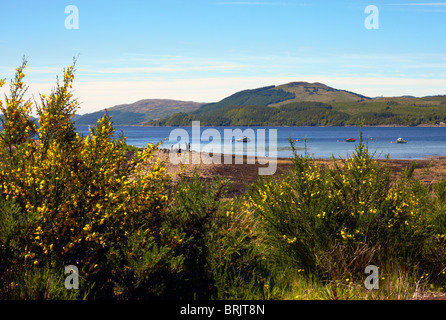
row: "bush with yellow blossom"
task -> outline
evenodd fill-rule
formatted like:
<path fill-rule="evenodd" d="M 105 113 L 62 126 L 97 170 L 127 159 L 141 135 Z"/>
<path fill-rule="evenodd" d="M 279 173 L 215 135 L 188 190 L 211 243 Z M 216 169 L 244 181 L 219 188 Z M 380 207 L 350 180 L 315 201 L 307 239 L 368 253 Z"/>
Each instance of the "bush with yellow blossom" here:
<path fill-rule="evenodd" d="M 408 264 L 412 268 L 418 268 L 421 260 L 426 258 L 426 253 L 445 235 L 444 222 L 444 211 L 438 206 L 434 196 L 419 180 L 412 177 L 409 169 L 396 181 L 391 181 L 390 170 L 368 151 L 368 145 L 363 142 L 361 127 L 359 143 L 354 153 L 346 159 L 333 159 L 333 167 L 321 167 L 308 156 L 307 152 L 302 156 L 295 151 L 293 139 L 289 139 L 294 152 L 294 169 L 279 178 L 264 178 L 251 187 L 245 195 L 245 207 L 252 209 L 263 222 L 262 226 L 266 241 L 271 249 L 272 254 L 271 258 L 291 264 L 294 268 L 327 280 L 344 279 L 363 279 L 364 267 L 370 264 L 385 265 L 390 262 Z M 446 260 L 443 254 L 443 265 Z"/>
<path fill-rule="evenodd" d="M 166 208 L 170 179 L 163 164 L 152 156 L 157 145 L 152 144 L 135 155 L 131 160 L 126 160 L 125 137 L 115 135 L 109 116 L 105 114 L 90 131 L 90 136 L 82 137 L 75 131 L 73 117 L 79 104 L 73 97 L 71 91 L 74 74 L 74 64 L 65 69 L 63 79 L 50 94 L 40 96 L 40 104 L 36 106 L 38 118 L 38 125 L 29 120 L 32 102 L 22 100 L 27 87 L 23 83 L 26 60 L 17 70 L 15 78 L 11 83 L 10 95 L 1 106 L 3 130 L 0 135 L 0 203 L 2 210 L 0 220 L 0 253 L 3 258 L 0 275 L 0 295 L 12 298 L 34 298 L 42 296 L 41 292 L 29 292 L 24 289 L 30 276 L 40 272 L 56 278 L 60 277 L 66 265 L 77 265 L 81 276 L 82 290 L 78 292 L 54 291 L 55 299 L 60 292 L 63 298 L 77 294 L 85 297 L 104 296 L 112 297 L 136 289 L 142 269 L 157 268 L 157 262 L 149 261 L 156 256 L 165 269 L 175 271 L 175 261 L 167 262 L 171 258 L 168 254 L 158 255 L 170 240 L 160 236 L 160 227 Z M 147 250 L 139 256 L 131 256 L 136 247 L 145 246 Z M 37 132 L 37 139 L 32 139 L 32 132 Z M 141 263 L 137 265 L 131 262 L 137 258 Z M 42 288 L 47 293 L 54 292 L 47 288 Z"/>

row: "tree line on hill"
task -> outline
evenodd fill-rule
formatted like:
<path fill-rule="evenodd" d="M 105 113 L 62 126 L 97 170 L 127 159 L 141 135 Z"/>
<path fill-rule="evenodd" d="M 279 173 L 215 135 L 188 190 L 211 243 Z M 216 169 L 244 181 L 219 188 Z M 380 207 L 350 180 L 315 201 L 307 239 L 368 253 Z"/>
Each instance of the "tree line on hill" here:
<path fill-rule="evenodd" d="M 416 126 L 422 124 L 435 124 L 446 121 L 446 108 L 441 108 L 428 106 L 409 109 L 398 104 L 390 106 L 384 102 L 376 103 L 373 108 L 363 106 L 359 103 L 341 104 L 329 104 L 318 102 L 295 102 L 277 107 L 259 106 L 254 105 L 246 106 L 228 106 L 202 114 L 192 113 L 177 113 L 167 118 L 148 122 L 147 125 L 158 126 L 188 126 L 193 121 L 199 120 L 203 126 L 338 126 L 359 125 L 362 121 L 363 125 L 395 125 Z"/>

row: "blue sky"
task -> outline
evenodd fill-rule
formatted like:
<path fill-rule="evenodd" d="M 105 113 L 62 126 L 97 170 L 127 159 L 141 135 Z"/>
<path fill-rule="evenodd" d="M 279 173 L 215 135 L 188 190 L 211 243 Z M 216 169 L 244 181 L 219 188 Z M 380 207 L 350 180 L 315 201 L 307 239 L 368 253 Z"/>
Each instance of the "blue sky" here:
<path fill-rule="evenodd" d="M 353 91 L 370 96 L 414 95 L 421 96 L 446 93 L 446 2 L 432 2 L 417 0 L 376 0 L 312 1 L 280 0 L 276 1 L 176 0 L 93 1 L 73 0 L 66 1 L 54 0 L 38 1 L 2 1 L 0 9 L 2 32 L 0 39 L 0 78 L 10 78 L 24 55 L 28 56 L 27 82 L 30 86 L 29 93 L 35 95 L 49 91 L 55 82 L 56 75 L 61 75 L 63 67 L 70 65 L 73 57 L 78 57 L 74 90 L 82 103 L 80 114 L 147 98 L 165 98 L 209 102 L 217 101 L 237 91 L 268 85 L 277 85 L 293 81 L 322 82 L 333 87 Z M 375 5 L 379 10 L 379 29 L 366 29 L 364 22 L 368 15 L 364 12 L 367 5 Z M 79 28 L 70 30 L 65 27 L 67 5 L 75 5 L 79 11 Z"/>

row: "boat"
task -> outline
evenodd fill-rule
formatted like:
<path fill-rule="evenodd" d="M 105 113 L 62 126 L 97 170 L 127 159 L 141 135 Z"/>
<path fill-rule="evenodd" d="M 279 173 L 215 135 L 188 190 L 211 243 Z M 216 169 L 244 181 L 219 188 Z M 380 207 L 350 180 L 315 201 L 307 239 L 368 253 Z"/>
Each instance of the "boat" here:
<path fill-rule="evenodd" d="M 242 138 L 236 139 L 237 142 L 248 142 L 251 140 L 247 137 L 245 136 Z"/>
<path fill-rule="evenodd" d="M 349 142 L 355 142 L 355 138 L 348 138 L 344 141 Z"/>
<path fill-rule="evenodd" d="M 407 140 L 405 140 L 400 137 L 401 138 L 396 139 L 396 142 L 399 143 L 407 143 Z"/>

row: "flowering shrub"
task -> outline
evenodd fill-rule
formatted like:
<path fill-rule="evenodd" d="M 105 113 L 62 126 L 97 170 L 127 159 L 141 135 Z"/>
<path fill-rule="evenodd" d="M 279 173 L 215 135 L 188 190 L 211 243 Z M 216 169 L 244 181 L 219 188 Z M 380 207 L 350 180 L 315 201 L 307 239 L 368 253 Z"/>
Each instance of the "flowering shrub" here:
<path fill-rule="evenodd" d="M 57 85 L 50 95 L 41 95 L 41 104 L 37 108 L 38 126 L 30 122 L 31 102 L 22 102 L 26 88 L 22 82 L 26 60 L 17 70 L 15 79 L 11 84 L 11 94 L 2 110 L 4 117 L 2 121 L 3 130 L 0 134 L 0 197 L 5 209 L 2 213 L 2 226 L 0 242 L 2 252 L 7 259 L 7 264 L 2 264 L 3 272 L 0 278 L 3 288 L 10 288 L 8 281 L 18 283 L 34 270 L 52 268 L 59 275 L 66 265 L 73 264 L 77 266 L 85 284 L 82 288 L 90 288 L 85 294 L 100 294 L 111 283 L 122 285 L 120 275 L 132 249 L 139 242 L 150 242 L 152 246 L 163 247 L 166 240 L 160 237 L 160 226 L 167 202 L 167 189 L 170 184 L 170 179 L 163 164 L 153 158 L 153 153 L 156 147 L 153 143 L 127 162 L 125 148 L 125 138 L 115 136 L 113 127 L 107 114 L 90 129 L 90 136 L 80 137 L 75 131 L 72 119 L 78 104 L 70 92 L 74 75 L 74 65 L 64 71 L 63 83 Z M 31 140 L 32 130 L 37 133 L 39 140 Z M 2 290 L 2 294 L 8 295 L 13 293 Z M 132 276 L 136 277 L 139 272 L 135 269 Z"/>
<path fill-rule="evenodd" d="M 0 254 L 0 297 L 41 299 L 62 298 L 193 298 L 226 297 L 237 291 L 231 280 L 249 281 L 260 257 L 253 213 L 238 210 L 241 205 L 236 201 L 224 200 L 228 183 L 226 179 L 216 179 L 209 187 L 196 176 L 189 180 L 185 176 L 173 186 L 165 166 L 153 155 L 158 145 L 151 144 L 127 160 L 125 137 L 115 134 L 110 117 L 106 114 L 91 128 L 88 136 L 82 137 L 77 134 L 72 120 L 78 106 L 70 91 L 74 77 L 74 64 L 65 69 L 63 79 L 49 95 L 42 94 L 36 108 L 38 116 L 37 124 L 30 120 L 31 102 L 22 102 L 26 87 L 22 81 L 26 62 L 24 61 L 11 85 L 11 94 L 2 110 L 4 117 L 2 121 L 3 130 L 0 134 Z M 77 265 L 80 276 L 79 290 L 65 290 L 63 269 L 68 265 Z M 39 139 L 33 139 L 34 132 Z"/>
<path fill-rule="evenodd" d="M 437 228 L 439 219 L 445 212 L 436 210 L 433 204 L 432 196 L 421 182 L 405 174 L 393 184 L 390 179 L 390 171 L 369 153 L 367 145 L 363 143 L 361 129 L 361 137 L 355 152 L 347 159 L 333 160 L 334 168 L 320 168 L 307 154 L 300 156 L 295 153 L 294 160 L 294 169 L 279 179 L 266 178 L 253 185 L 245 196 L 245 207 L 254 209 L 260 219 L 264 222 L 262 226 L 268 242 L 276 258 L 290 257 L 296 270 L 301 270 L 330 279 L 343 278 L 359 278 L 363 276 L 365 266 L 372 263 L 384 265 L 389 261 L 418 261 L 426 248 L 436 237 L 444 237 L 445 228 Z M 290 140 L 294 151 L 293 140 Z"/>

